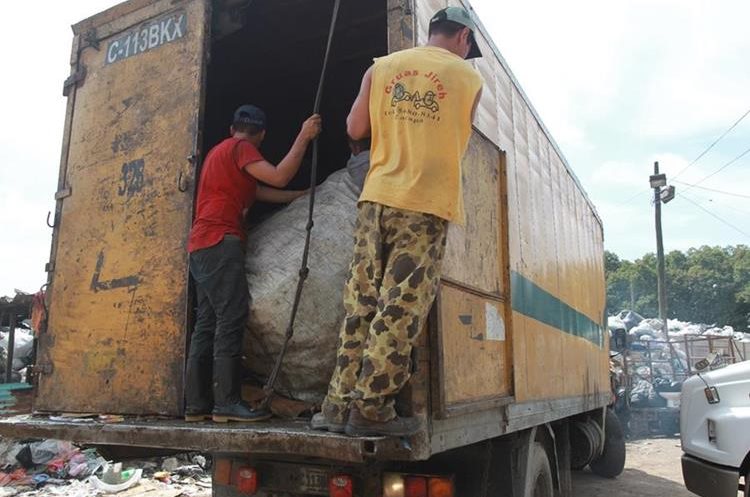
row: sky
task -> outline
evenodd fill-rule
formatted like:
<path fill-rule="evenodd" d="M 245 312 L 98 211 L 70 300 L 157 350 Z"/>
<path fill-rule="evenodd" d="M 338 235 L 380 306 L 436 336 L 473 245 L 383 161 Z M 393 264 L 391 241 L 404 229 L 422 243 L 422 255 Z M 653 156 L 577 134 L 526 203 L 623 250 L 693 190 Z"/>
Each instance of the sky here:
<path fill-rule="evenodd" d="M 663 208 L 665 250 L 683 250 L 704 245 L 750 244 L 750 153 L 731 163 L 750 147 L 750 115 L 698 160 L 693 161 L 750 109 L 750 38 L 747 34 L 750 4 L 747 0 L 626 0 L 621 2 L 533 0 L 473 0 L 472 4 L 589 195 L 604 222 L 605 248 L 629 260 L 655 250 L 653 210 L 648 182 L 655 160 L 677 188 L 678 196 Z M 118 3 L 110 0 L 43 1 L 39 2 L 5 2 L 0 20 L 0 46 L 4 46 L 4 76 L 0 81 L 0 296 L 13 294 L 15 288 L 32 293 L 46 281 L 44 266 L 49 257 L 51 230 L 45 224 L 47 212 L 54 209 L 65 106 L 61 85 L 70 72 L 69 59 L 72 34 L 69 25 Z"/>

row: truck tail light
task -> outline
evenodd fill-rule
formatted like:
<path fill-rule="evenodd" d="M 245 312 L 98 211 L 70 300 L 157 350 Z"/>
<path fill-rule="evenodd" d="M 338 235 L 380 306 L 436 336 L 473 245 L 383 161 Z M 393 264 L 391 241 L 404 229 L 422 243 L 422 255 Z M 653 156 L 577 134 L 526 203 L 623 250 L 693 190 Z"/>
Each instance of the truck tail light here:
<path fill-rule="evenodd" d="M 329 497 L 353 497 L 353 482 L 351 476 L 347 475 L 334 475 L 329 480 Z"/>
<path fill-rule="evenodd" d="M 455 491 L 452 478 L 439 476 L 415 475 L 408 475 L 393 473 L 386 473 L 383 477 L 383 497 L 455 497 Z"/>
<path fill-rule="evenodd" d="M 383 477 L 383 497 L 405 497 L 405 484 L 403 475 L 392 473 L 386 473 Z"/>
<path fill-rule="evenodd" d="M 231 481 L 232 465 L 232 460 L 223 458 L 219 458 L 214 461 L 213 481 L 217 484 L 222 485 L 230 485 Z"/>
<path fill-rule="evenodd" d="M 428 497 L 428 485 L 426 477 L 416 476 L 406 476 L 404 479 L 404 497 Z"/>
<path fill-rule="evenodd" d="M 454 497 L 454 492 L 453 481 L 448 478 L 436 477 L 429 479 L 429 490 L 428 497 Z"/>
<path fill-rule="evenodd" d="M 258 486 L 258 475 L 255 469 L 247 466 L 243 466 L 238 469 L 237 476 L 236 485 L 239 491 L 240 492 L 246 495 L 253 495 L 257 492 Z"/>

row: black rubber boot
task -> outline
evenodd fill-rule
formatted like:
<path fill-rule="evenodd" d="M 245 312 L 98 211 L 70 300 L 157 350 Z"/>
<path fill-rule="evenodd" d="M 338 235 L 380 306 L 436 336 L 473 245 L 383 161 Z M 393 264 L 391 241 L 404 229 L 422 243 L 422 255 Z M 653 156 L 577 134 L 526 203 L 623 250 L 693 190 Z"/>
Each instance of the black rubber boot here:
<path fill-rule="evenodd" d="M 194 422 L 212 419 L 213 401 L 212 372 L 213 362 L 213 357 L 193 359 L 188 359 L 186 367 L 185 390 L 186 405 L 185 410 L 185 422 Z"/>
<path fill-rule="evenodd" d="M 374 421 L 363 417 L 356 407 L 351 407 L 350 414 L 345 429 L 345 433 L 350 436 L 360 437 L 369 436 L 407 436 L 412 435 L 419 431 L 420 426 L 419 419 L 412 417 L 397 417 L 392 420 L 385 422 Z"/>
<path fill-rule="evenodd" d="M 272 417 L 271 412 L 265 409 L 254 410 L 241 399 L 241 358 L 215 358 L 214 362 L 213 387 L 215 401 L 212 418 L 214 422 L 225 423 L 229 421 L 252 422 L 266 420 Z"/>

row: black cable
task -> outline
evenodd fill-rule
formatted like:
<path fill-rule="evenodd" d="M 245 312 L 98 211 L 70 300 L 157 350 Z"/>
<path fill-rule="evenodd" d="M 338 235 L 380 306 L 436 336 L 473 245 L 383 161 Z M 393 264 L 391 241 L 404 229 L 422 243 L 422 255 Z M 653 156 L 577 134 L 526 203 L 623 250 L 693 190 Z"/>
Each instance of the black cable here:
<path fill-rule="evenodd" d="M 750 199 L 750 195 L 746 195 L 714 189 L 706 187 L 700 186 L 697 184 L 692 184 L 684 182 L 677 180 L 672 180 L 676 183 L 684 185 L 692 188 L 696 188 L 716 193 L 733 196 L 742 198 L 746 198 Z"/>
<path fill-rule="evenodd" d="M 729 166 L 733 164 L 749 153 L 750 153 L 750 148 L 748 148 L 738 156 L 726 163 L 716 170 L 698 181 L 692 184 L 692 186 L 687 187 L 685 191 L 689 191 L 690 189 L 695 187 L 701 183 L 717 174 Z"/>
<path fill-rule="evenodd" d="M 720 141 L 728 134 L 746 117 L 750 114 L 750 109 L 749 109 L 736 121 L 721 135 L 705 149 L 683 169 L 676 173 L 672 180 L 674 180 L 684 173 L 685 171 L 696 163 Z M 614 205 L 621 205 L 626 203 L 647 192 L 642 191 L 634 194 L 623 201 L 619 202 Z"/>
<path fill-rule="evenodd" d="M 750 114 L 750 109 L 748 109 L 736 122 L 712 143 L 702 152 L 690 163 L 672 178 L 675 179 L 685 172 L 689 168 L 697 162 L 720 141 L 738 125 L 746 116 Z"/>
<path fill-rule="evenodd" d="M 750 235 L 741 229 L 717 215 L 713 213 L 693 200 L 683 194 L 677 194 L 676 196 L 681 198 L 691 203 L 706 213 L 724 224 L 728 226 L 750 239 Z"/>
<path fill-rule="evenodd" d="M 294 332 L 294 325 L 300 302 L 304 283 L 309 273 L 308 261 L 312 229 L 314 225 L 313 218 L 317 180 L 318 158 L 318 137 L 313 140 L 310 182 L 310 191 L 305 243 L 299 274 L 299 278 L 288 326 L 286 332 L 285 339 L 271 373 L 264 388 L 266 395 L 262 403 L 263 408 L 267 408 L 274 391 L 274 387 L 289 344 Z M 335 0 L 321 72 L 313 108 L 313 114 L 319 113 L 331 47 L 340 5 L 340 0 Z"/>

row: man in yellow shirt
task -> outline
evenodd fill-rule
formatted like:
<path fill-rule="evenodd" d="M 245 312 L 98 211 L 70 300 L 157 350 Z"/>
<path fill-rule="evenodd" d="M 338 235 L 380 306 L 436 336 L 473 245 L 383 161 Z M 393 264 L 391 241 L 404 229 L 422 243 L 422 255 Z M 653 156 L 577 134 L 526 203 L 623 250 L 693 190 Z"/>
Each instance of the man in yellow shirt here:
<path fill-rule="evenodd" d="M 340 334 L 336 366 L 321 413 L 313 418 L 312 427 L 358 436 L 375 435 L 408 435 L 417 431 L 420 425 L 415 418 L 399 417 L 394 408 L 394 397 L 409 380 L 412 345 L 423 327 L 437 291 L 448 221 L 462 224 L 464 219 L 461 182 L 461 161 L 470 137 L 472 120 L 482 84 L 480 76 L 464 59 L 481 56 L 474 37 L 475 25 L 466 9 L 451 6 L 436 13 L 431 20 L 428 45 L 402 51 L 377 59 L 364 75 L 361 88 L 347 120 L 347 131 L 354 140 L 371 136 L 371 164 L 358 205 L 354 254 L 344 293 L 346 316 Z"/>

